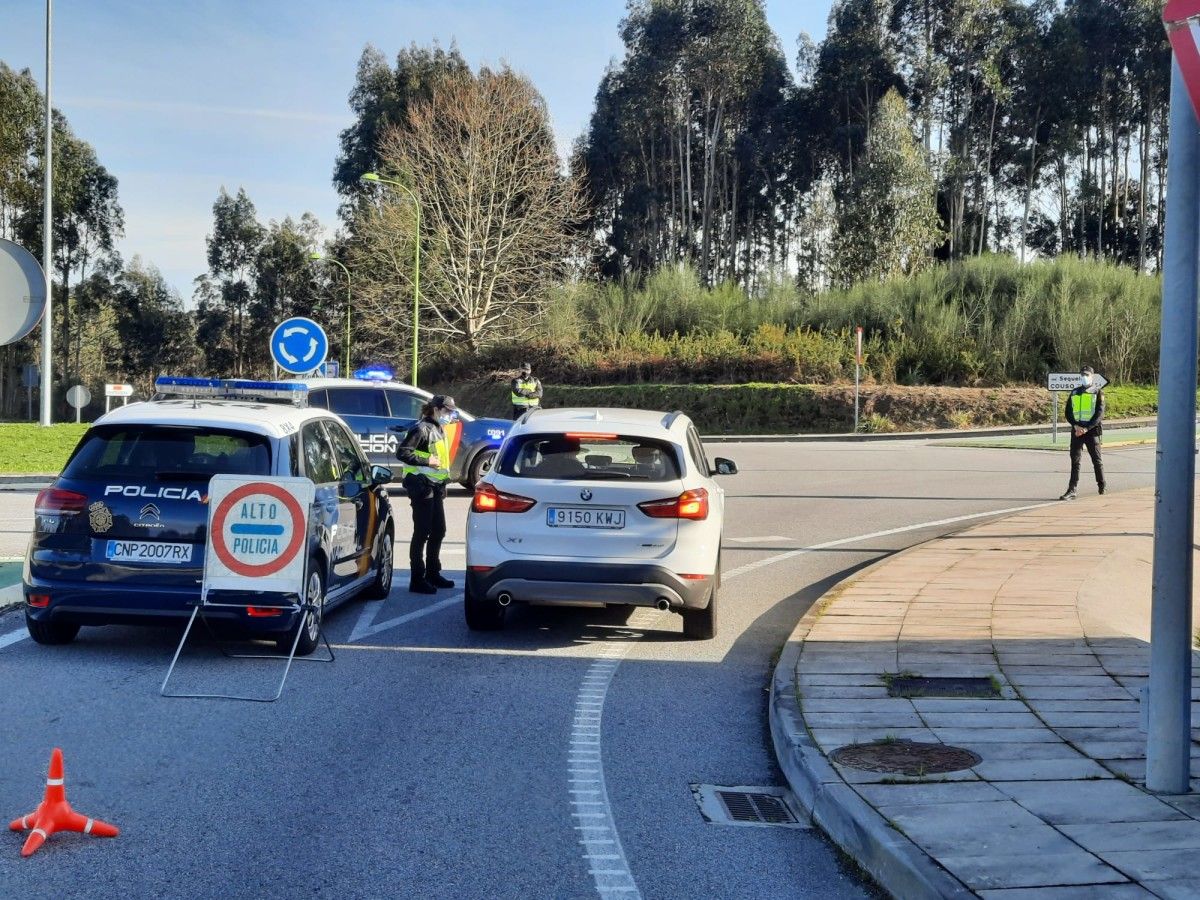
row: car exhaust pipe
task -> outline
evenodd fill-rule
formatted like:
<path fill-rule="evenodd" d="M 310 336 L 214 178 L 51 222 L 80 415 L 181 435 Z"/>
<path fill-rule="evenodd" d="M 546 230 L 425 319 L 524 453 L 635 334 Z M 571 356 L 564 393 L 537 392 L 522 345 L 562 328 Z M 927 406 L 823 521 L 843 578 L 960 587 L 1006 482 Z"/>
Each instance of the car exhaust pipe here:
<path fill-rule="evenodd" d="M 670 602 L 666 597 L 661 597 L 656 600 L 655 605 L 656 609 L 660 611 L 668 611 L 670 608 Z"/>
<path fill-rule="evenodd" d="M 502 607 L 508 607 L 512 602 L 512 595 L 507 592 L 501 592 L 497 597 L 498 604 Z"/>

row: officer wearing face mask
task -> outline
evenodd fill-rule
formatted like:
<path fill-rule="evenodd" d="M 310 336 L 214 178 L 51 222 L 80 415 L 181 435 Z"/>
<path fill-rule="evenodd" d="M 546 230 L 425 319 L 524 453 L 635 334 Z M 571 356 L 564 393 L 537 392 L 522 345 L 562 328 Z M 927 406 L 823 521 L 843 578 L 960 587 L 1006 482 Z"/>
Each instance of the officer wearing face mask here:
<path fill-rule="evenodd" d="M 456 405 L 452 397 L 438 395 L 431 398 L 422 408 L 422 418 L 408 430 L 397 450 L 397 457 L 403 463 L 402 482 L 412 505 L 413 533 L 410 545 L 410 592 L 422 594 L 435 594 L 438 588 L 453 588 L 455 583 L 441 575 L 440 548 L 446 532 L 444 500 L 450 473 L 449 443 L 442 427 L 458 419 Z"/>
<path fill-rule="evenodd" d="M 1082 383 L 1067 397 L 1066 416 L 1072 428 L 1070 451 L 1071 470 L 1068 489 L 1059 500 L 1074 500 L 1079 479 L 1082 450 L 1086 447 L 1093 464 L 1099 494 L 1105 494 L 1105 477 L 1101 454 L 1102 424 L 1105 407 L 1103 391 L 1095 382 L 1094 369 L 1090 366 L 1084 366 L 1081 370 Z"/>

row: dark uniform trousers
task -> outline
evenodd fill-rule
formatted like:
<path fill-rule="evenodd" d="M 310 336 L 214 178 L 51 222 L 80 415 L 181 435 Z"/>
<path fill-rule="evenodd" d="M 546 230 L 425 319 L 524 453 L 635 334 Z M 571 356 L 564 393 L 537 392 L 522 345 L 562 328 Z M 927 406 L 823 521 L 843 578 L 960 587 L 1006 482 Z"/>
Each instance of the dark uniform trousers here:
<path fill-rule="evenodd" d="M 413 534 L 410 543 L 410 567 L 412 580 L 420 581 L 441 573 L 440 548 L 446 533 L 446 522 L 444 506 L 444 487 L 435 486 L 428 496 L 410 496 L 413 522 Z"/>
<path fill-rule="evenodd" d="M 1082 435 L 1076 435 L 1072 432 L 1070 447 L 1070 457 L 1071 467 L 1069 489 L 1076 489 L 1079 480 L 1082 449 L 1086 446 L 1093 465 L 1097 483 L 1100 487 L 1105 485 L 1105 478 L 1101 452 L 1102 433 L 1100 428 L 1091 428 Z"/>

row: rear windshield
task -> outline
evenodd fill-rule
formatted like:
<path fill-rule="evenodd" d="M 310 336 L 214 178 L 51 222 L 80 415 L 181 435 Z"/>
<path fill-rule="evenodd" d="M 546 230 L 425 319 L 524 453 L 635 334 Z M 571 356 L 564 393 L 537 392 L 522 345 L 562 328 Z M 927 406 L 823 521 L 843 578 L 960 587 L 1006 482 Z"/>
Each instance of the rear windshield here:
<path fill-rule="evenodd" d="M 216 473 L 269 475 L 271 470 L 269 441 L 264 436 L 238 431 L 180 426 L 134 426 L 102 426 L 90 430 L 64 470 L 63 477 L 83 479 L 121 477 L 127 479 L 152 480 L 206 480 Z"/>
<path fill-rule="evenodd" d="M 508 444 L 498 467 L 499 474 L 522 478 L 612 481 L 631 480 L 659 482 L 680 479 L 680 470 L 675 450 L 670 443 L 651 439 L 618 435 L 564 434 L 536 434 L 519 437 Z"/>

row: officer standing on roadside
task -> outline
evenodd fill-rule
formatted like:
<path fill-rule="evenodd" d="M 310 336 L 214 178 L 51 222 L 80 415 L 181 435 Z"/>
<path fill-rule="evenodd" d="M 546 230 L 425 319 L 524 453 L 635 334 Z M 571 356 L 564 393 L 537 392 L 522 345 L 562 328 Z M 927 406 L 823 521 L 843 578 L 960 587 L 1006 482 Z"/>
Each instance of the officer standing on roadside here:
<path fill-rule="evenodd" d="M 444 500 L 450 473 L 449 443 L 442 426 L 452 423 L 457 417 L 456 404 L 452 397 L 437 395 L 423 405 L 421 419 L 409 428 L 397 450 L 397 457 L 403 463 L 402 482 L 412 505 L 413 533 L 410 545 L 410 593 L 434 594 L 438 588 L 453 588 L 454 582 L 441 576 L 440 548 L 446 532 Z"/>
<path fill-rule="evenodd" d="M 1105 404 L 1102 388 L 1095 385 L 1094 369 L 1090 366 L 1085 366 L 1081 369 L 1082 383 L 1067 397 L 1066 416 L 1072 427 L 1070 450 L 1071 471 L 1068 489 L 1059 500 L 1074 500 L 1079 479 L 1082 450 L 1086 446 L 1093 464 L 1099 494 L 1105 494 L 1105 478 L 1101 454 L 1102 426 Z"/>
<path fill-rule="evenodd" d="M 543 393 L 542 385 L 538 379 L 532 375 L 532 369 L 530 363 L 526 362 L 521 365 L 518 376 L 511 381 L 511 400 L 514 421 L 531 409 L 539 407 Z"/>

